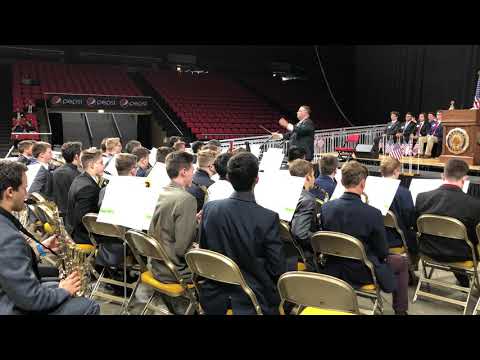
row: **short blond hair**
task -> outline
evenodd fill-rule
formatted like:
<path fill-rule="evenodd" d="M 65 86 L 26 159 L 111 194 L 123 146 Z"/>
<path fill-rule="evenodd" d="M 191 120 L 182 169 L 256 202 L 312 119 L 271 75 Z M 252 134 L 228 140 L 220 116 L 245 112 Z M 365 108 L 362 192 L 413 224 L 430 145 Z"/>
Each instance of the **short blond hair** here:
<path fill-rule="evenodd" d="M 387 157 L 382 160 L 380 166 L 380 172 L 383 177 L 388 177 L 392 176 L 396 169 L 400 169 L 401 165 L 400 161 L 391 157 Z"/>
<path fill-rule="evenodd" d="M 118 138 L 108 138 L 105 143 L 105 144 L 107 151 L 109 151 L 113 150 L 114 147 L 121 144 L 120 138 L 116 137 Z"/>
<path fill-rule="evenodd" d="M 218 153 L 212 150 L 201 150 L 197 155 L 197 163 L 199 167 L 206 167 L 213 164 Z"/>

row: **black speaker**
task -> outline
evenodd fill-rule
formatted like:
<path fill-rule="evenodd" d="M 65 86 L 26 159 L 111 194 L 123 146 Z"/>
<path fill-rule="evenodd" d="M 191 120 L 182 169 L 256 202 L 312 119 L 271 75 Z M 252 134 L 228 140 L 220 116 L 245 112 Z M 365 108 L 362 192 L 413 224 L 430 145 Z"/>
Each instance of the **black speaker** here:
<path fill-rule="evenodd" d="M 373 145 L 365 144 L 357 144 L 356 148 L 355 149 L 355 154 L 356 158 L 373 159 L 377 159 L 380 157 L 379 156 L 378 152 L 376 152 L 372 151 Z"/>

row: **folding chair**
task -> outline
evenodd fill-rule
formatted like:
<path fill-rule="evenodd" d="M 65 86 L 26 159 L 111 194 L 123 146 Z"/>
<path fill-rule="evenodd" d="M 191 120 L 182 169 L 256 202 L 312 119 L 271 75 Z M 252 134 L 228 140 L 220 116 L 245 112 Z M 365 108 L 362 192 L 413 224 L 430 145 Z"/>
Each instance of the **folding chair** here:
<path fill-rule="evenodd" d="M 105 223 L 97 222 L 98 214 L 92 213 L 88 213 L 81 219 L 84 225 L 89 234 L 90 240 L 95 244 L 99 243 L 95 240 L 95 235 L 100 236 L 106 236 L 117 239 L 123 244 L 123 253 L 124 257 L 123 268 L 123 282 L 106 276 L 106 267 L 104 267 L 99 275 L 95 270 L 97 280 L 90 295 L 91 300 L 95 297 L 103 298 L 123 305 L 120 313 L 127 312 L 127 305 L 130 301 L 133 295 L 133 290 L 129 299 L 127 301 L 127 288 L 134 289 L 138 282 L 138 280 L 132 283 L 127 283 L 127 273 L 133 266 L 133 264 L 127 264 L 126 243 L 124 237 L 125 233 L 125 229 L 119 226 Z M 124 289 L 124 293 L 123 297 L 106 293 L 99 290 L 99 288 L 102 283 L 118 286 L 122 286 Z"/>
<path fill-rule="evenodd" d="M 421 242 L 421 235 L 425 234 L 447 238 L 452 241 L 465 241 L 471 250 L 472 256 L 472 260 L 467 260 L 460 262 L 447 263 L 438 261 L 420 253 L 420 261 L 424 273 L 420 273 L 419 281 L 412 302 L 415 302 L 418 296 L 423 296 L 428 298 L 445 302 L 463 307 L 463 314 L 465 315 L 473 287 L 480 289 L 478 278 L 478 264 L 473 245 L 470 241 L 464 224 L 455 218 L 430 214 L 423 214 L 417 220 L 418 238 Z M 469 288 L 438 280 L 431 279 L 435 269 L 442 270 L 449 272 L 466 274 L 471 284 Z M 430 292 L 430 285 L 432 285 L 460 291 L 467 294 L 466 301 L 462 301 L 420 290 L 423 283 L 427 284 Z M 427 274 L 427 268 L 431 271 Z"/>
<path fill-rule="evenodd" d="M 199 288 L 197 278 L 200 277 L 223 283 L 237 285 L 241 287 L 244 292 L 248 295 L 251 300 L 257 314 L 258 315 L 263 315 L 261 308 L 253 291 L 246 282 L 237 264 L 232 260 L 226 256 L 216 252 L 204 249 L 192 249 L 184 256 L 190 269 L 194 273 L 193 282 L 198 294 L 199 292 Z"/>
<path fill-rule="evenodd" d="M 301 263 L 299 260 L 297 263 L 297 271 L 305 271 L 307 262 L 302 248 L 296 241 L 291 234 L 290 227 L 288 223 L 284 221 L 280 221 L 280 229 L 279 227 L 280 236 L 283 241 L 285 253 L 287 257 L 292 257 L 294 256 L 300 260 L 301 258 Z"/>
<path fill-rule="evenodd" d="M 308 272 L 287 272 L 280 277 L 278 281 L 277 286 L 281 299 L 279 310 L 282 315 L 284 315 L 284 304 L 286 301 L 298 305 L 296 315 L 346 315 L 361 314 L 358 306 L 357 299 L 354 289 L 346 282 L 337 278 L 327 275 Z"/>
<path fill-rule="evenodd" d="M 167 253 L 159 241 L 154 238 L 136 230 L 128 230 L 125 234 L 125 239 L 140 267 L 141 274 L 127 305 L 127 311 L 133 298 L 140 283 L 147 285 L 152 288 L 154 292 L 147 302 L 140 315 L 145 315 L 148 310 L 153 310 L 168 315 L 172 314 L 151 304 L 157 292 L 172 298 L 183 297 L 189 300 L 189 304 L 185 312 L 185 316 L 191 314 L 195 309 L 197 302 L 193 289 L 193 284 L 188 284 L 186 280 L 181 277 Z M 143 257 L 151 258 L 163 262 L 171 272 L 177 282 L 175 283 L 164 283 L 154 278 L 153 274 L 148 268 L 144 261 Z"/>
<path fill-rule="evenodd" d="M 351 159 L 357 145 L 360 139 L 360 134 L 351 134 L 346 136 L 346 143 L 341 147 L 335 147 L 334 151 L 338 153 L 338 156 L 339 160 L 343 161 L 347 161 Z"/>
<path fill-rule="evenodd" d="M 317 260 L 320 254 L 329 256 L 333 256 L 361 261 L 370 271 L 372 278 L 372 283 L 364 285 L 355 290 L 356 294 L 361 297 L 370 299 L 373 304 L 373 308 L 369 310 L 362 309 L 362 313 L 369 314 L 375 314 L 376 310 L 383 314 L 383 303 L 373 265 L 367 257 L 364 247 L 361 241 L 352 236 L 343 233 L 327 231 L 318 231 L 312 236 L 311 243 Z"/>

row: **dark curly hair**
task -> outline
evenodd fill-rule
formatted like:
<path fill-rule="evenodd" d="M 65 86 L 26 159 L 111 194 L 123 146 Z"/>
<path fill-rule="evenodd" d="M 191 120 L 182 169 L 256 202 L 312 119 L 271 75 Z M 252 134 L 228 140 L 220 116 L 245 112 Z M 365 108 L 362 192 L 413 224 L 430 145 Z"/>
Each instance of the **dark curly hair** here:
<path fill-rule="evenodd" d="M 0 199 L 3 200 L 4 192 L 11 186 L 16 192 L 22 183 L 22 179 L 23 173 L 27 172 L 27 168 L 24 164 L 7 160 L 0 160 Z"/>

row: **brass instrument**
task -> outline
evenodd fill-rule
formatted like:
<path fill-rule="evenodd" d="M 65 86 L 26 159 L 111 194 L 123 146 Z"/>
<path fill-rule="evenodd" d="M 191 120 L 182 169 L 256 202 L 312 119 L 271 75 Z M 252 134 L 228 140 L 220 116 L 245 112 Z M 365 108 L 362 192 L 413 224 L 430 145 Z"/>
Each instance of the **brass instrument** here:
<path fill-rule="evenodd" d="M 56 265 L 59 269 L 59 275 L 60 279 L 64 279 L 74 271 L 78 272 L 81 282 L 80 290 L 75 294 L 82 297 L 89 289 L 90 277 L 89 277 L 92 267 L 90 261 L 89 254 L 81 250 L 72 240 L 66 230 L 62 219 L 59 215 L 58 208 L 55 203 L 46 200 L 36 204 L 37 211 L 42 214 L 46 221 L 43 226 L 46 233 L 50 235 L 56 235 L 59 243 L 59 250 L 58 252 L 59 258 L 56 259 Z"/>
<path fill-rule="evenodd" d="M 369 203 L 368 199 L 368 195 L 367 194 L 363 192 L 361 195 L 361 198 L 364 203 L 367 204 Z"/>

